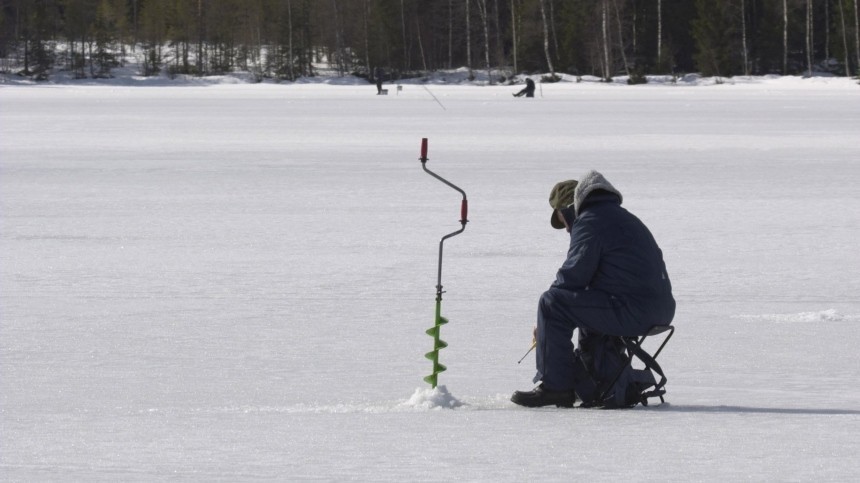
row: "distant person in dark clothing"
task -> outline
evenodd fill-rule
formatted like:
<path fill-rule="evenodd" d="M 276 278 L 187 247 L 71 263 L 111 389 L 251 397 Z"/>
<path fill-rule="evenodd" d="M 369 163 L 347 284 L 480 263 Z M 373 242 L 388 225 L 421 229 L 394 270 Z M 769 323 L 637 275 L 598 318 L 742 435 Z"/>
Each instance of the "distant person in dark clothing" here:
<path fill-rule="evenodd" d="M 382 93 L 382 83 L 383 81 L 384 71 L 381 67 L 377 67 L 375 70 L 374 77 L 375 75 L 376 84 L 378 92 L 377 93 L 378 95 Z"/>
<path fill-rule="evenodd" d="M 519 97 L 523 96 L 533 98 L 535 90 L 535 84 L 533 80 L 527 77 L 526 82 L 526 86 L 522 90 L 512 95 L 515 97 Z"/>

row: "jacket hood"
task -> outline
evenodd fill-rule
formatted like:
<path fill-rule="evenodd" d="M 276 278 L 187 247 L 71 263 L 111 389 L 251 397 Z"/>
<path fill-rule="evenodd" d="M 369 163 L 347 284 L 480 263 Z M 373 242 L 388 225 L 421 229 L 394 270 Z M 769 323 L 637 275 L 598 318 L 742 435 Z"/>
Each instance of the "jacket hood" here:
<path fill-rule="evenodd" d="M 573 206 L 577 218 L 581 212 L 581 208 L 590 194 L 597 190 L 603 190 L 618 196 L 619 202 L 623 202 L 623 196 L 602 174 L 594 170 L 590 170 L 580 178 L 574 193 L 574 199 Z"/>

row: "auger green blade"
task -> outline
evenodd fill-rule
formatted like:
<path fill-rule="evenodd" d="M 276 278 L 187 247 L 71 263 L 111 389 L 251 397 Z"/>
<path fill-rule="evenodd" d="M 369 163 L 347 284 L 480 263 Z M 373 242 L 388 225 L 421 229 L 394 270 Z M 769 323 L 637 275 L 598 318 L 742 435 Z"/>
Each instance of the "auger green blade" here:
<path fill-rule="evenodd" d="M 448 319 L 440 315 L 440 303 L 437 301 L 435 322 L 434 326 L 426 330 L 425 333 L 434 338 L 434 349 L 424 355 L 426 359 L 433 361 L 433 374 L 424 378 L 424 381 L 430 384 L 434 389 L 438 381 L 438 374 L 445 371 L 448 368 L 438 362 L 439 354 L 439 350 L 447 347 L 449 345 L 446 342 L 440 339 L 440 327 L 448 323 Z"/>

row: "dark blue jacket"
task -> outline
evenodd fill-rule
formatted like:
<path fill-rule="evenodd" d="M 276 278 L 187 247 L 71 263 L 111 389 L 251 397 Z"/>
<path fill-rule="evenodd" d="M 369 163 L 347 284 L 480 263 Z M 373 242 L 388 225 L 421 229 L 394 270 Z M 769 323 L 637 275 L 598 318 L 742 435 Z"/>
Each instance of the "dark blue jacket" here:
<path fill-rule="evenodd" d="M 647 227 L 635 216 L 621 206 L 622 198 L 619 194 L 599 189 L 586 195 L 575 211 L 571 209 L 561 211 L 569 222 L 571 239 L 567 259 L 559 270 L 553 287 L 572 291 L 587 290 L 603 291 L 610 296 L 610 301 L 619 316 L 646 328 L 670 323 L 674 316 L 675 303 L 661 250 Z"/>

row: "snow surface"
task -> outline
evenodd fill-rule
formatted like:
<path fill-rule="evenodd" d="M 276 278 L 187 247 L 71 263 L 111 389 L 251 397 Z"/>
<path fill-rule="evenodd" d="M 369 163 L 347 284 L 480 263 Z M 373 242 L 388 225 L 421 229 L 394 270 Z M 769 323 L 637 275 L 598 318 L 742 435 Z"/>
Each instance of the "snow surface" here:
<path fill-rule="evenodd" d="M 857 481 L 860 449 L 860 250 L 860 86 L 847 78 L 752 78 L 730 83 L 651 84 L 632 87 L 591 82 L 542 85 L 536 99 L 512 99 L 513 86 L 407 85 L 382 97 L 369 85 L 290 84 L 68 85 L 0 85 L 0 479 L 5 481 L 318 480 L 426 481 L 619 480 Z M 523 409 L 507 401 L 514 389 L 531 389 L 534 355 L 516 363 L 529 346 L 537 300 L 566 254 L 566 234 L 550 229 L 547 195 L 555 181 L 576 177 L 594 167 L 625 194 L 625 205 L 649 225 L 663 248 L 678 303 L 675 336 L 660 358 L 669 377 L 667 404 L 624 411 Z M 470 222 L 465 232 L 445 243 L 442 338 L 451 345 L 439 353 L 447 369 L 435 391 L 421 381 L 431 368 L 423 353 L 431 350 L 438 238 L 459 228 L 459 195 L 420 170 L 420 138 L 430 138 L 428 167 L 463 188 L 470 198 Z"/>

